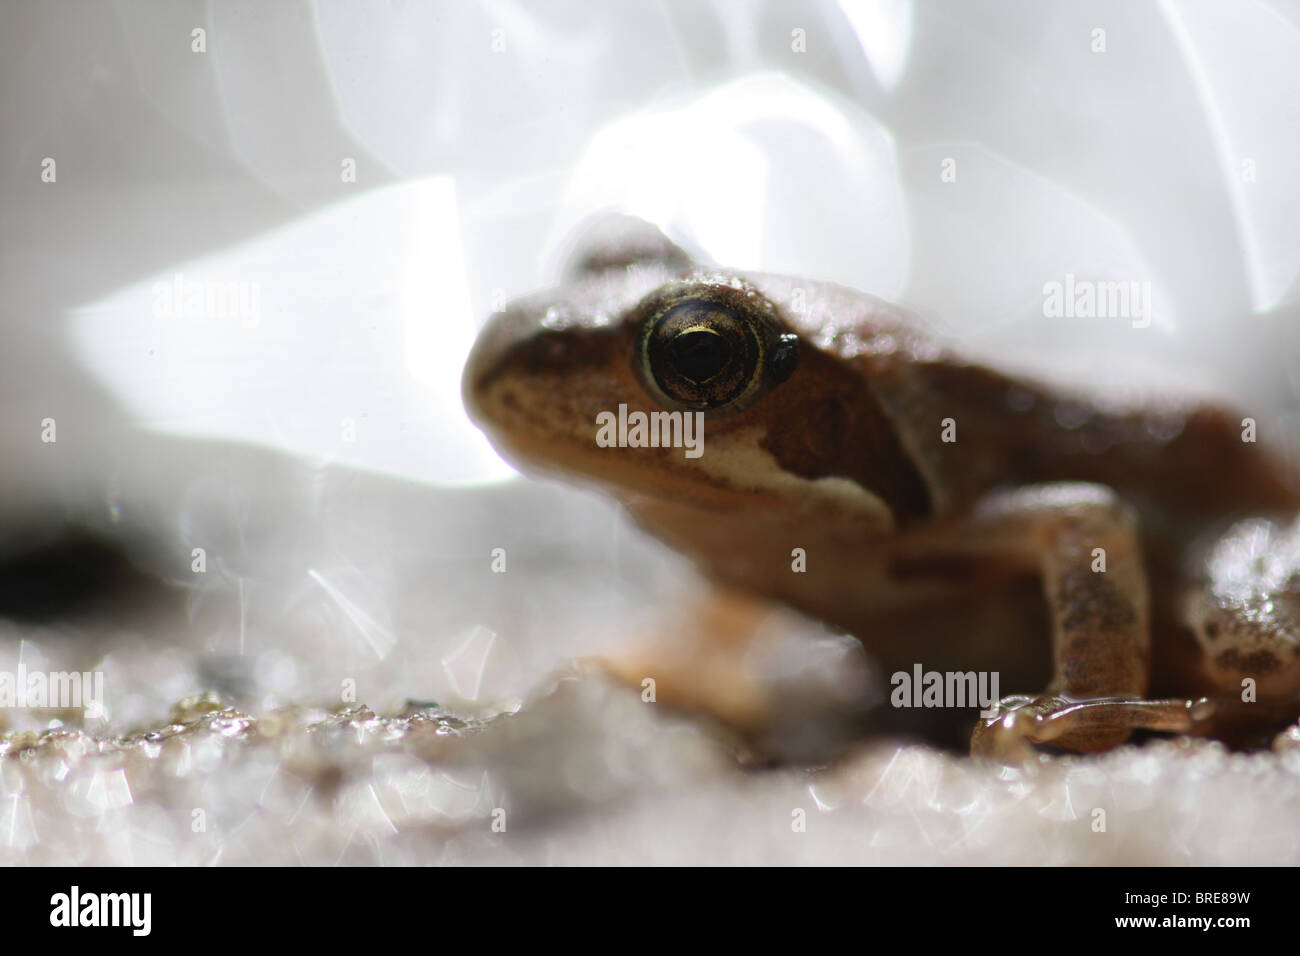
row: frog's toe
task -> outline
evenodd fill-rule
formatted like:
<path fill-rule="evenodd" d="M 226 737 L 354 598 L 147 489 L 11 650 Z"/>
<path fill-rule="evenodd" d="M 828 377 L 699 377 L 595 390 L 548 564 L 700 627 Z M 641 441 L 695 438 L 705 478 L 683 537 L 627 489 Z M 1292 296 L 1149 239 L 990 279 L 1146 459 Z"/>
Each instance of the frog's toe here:
<path fill-rule="evenodd" d="M 1091 753 L 1109 750 L 1125 742 L 1134 729 L 1142 729 L 1186 734 L 1195 730 L 1203 702 L 1183 699 L 1151 700 L 1128 696 L 1079 699 L 1058 695 L 1046 694 L 1034 697 L 1018 696 L 1004 698 L 988 716 L 981 715 L 972 735 L 972 754 L 1011 763 L 1022 762 L 1035 754 L 1035 744 L 1083 753 Z"/>
<path fill-rule="evenodd" d="M 1063 699 L 1052 696 L 1033 697 L 1022 695 L 1004 697 L 989 711 L 981 714 L 972 733 L 971 754 L 1008 763 L 1022 763 L 1035 754 L 1034 744 L 1046 743 L 1045 735 L 1049 731 L 1044 719 L 1062 707 Z"/>

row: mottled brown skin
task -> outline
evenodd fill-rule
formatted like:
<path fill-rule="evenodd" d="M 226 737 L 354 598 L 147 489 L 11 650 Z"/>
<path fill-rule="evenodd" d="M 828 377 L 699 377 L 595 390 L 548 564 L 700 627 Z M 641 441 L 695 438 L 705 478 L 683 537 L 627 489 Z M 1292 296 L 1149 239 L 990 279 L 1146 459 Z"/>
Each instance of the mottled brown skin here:
<path fill-rule="evenodd" d="M 932 670 L 997 670 L 1004 689 L 1047 686 L 1040 696 L 1007 699 L 999 717 L 976 726 L 976 750 L 1005 753 L 1030 740 L 1088 752 L 1120 744 L 1135 727 L 1192 731 L 1198 720 L 1188 700 L 1145 701 L 1149 692 L 1192 696 L 1239 689 L 1244 676 L 1272 694 L 1300 688 L 1300 548 L 1279 548 L 1273 558 L 1298 563 L 1294 577 L 1274 573 L 1254 590 L 1211 580 L 1195 549 L 1245 515 L 1287 521 L 1300 509 L 1300 486 L 1267 441 L 1243 442 L 1240 413 L 1180 400 L 1120 410 L 964 359 L 923 332 L 914 318 L 889 304 L 841 287 L 788 277 L 728 273 L 700 266 L 654 229 L 633 219 L 605 221 L 599 243 L 576 256 L 565 287 L 514 303 L 486 327 L 466 368 L 465 395 L 472 414 L 506 456 L 525 467 L 593 481 L 621 498 L 646 528 L 687 554 L 719 582 L 792 605 L 860 636 L 888 672 L 921 663 Z M 789 381 L 766 383 L 742 406 L 707 411 L 704 457 L 693 461 L 674 448 L 599 448 L 594 441 L 596 415 L 625 403 L 631 410 L 662 411 L 639 364 L 636 341 L 662 288 L 684 286 L 798 334 L 799 364 Z M 1057 423 L 1064 402 L 1084 421 L 1071 429 Z M 791 552 L 806 551 L 808 573 L 792 573 Z M 1095 548 L 1105 549 L 1106 571 L 1093 570 Z M 954 422 L 957 441 L 944 441 L 945 419 Z M 1270 524 L 1277 542 L 1296 534 Z"/>

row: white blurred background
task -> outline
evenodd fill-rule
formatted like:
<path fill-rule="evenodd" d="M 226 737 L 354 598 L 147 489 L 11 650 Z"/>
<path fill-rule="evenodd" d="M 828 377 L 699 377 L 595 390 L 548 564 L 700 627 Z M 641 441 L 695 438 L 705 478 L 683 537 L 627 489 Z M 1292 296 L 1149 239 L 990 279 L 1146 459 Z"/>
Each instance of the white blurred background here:
<path fill-rule="evenodd" d="M 110 705 L 95 733 L 150 725 L 182 696 L 211 689 L 256 715 L 292 703 L 329 706 L 343 678 L 357 680 L 361 702 L 391 713 L 411 697 L 485 715 L 516 709 L 557 668 L 696 587 L 680 561 L 644 541 L 609 504 L 581 492 L 518 480 L 464 417 L 459 372 L 478 327 L 509 298 L 552 283 L 575 225 L 606 207 L 639 214 L 723 265 L 831 279 L 906 303 L 970 346 L 1120 390 L 1144 376 L 1230 390 L 1279 428 L 1294 427 L 1300 252 L 1300 5 L 1296 0 L 910 2 L 906 0 L 647 2 L 50 2 L 0 5 L 0 557 L 15 562 L 82 529 L 127 551 L 130 581 L 75 618 L 46 610 L 0 618 L 0 666 L 102 668 Z M 1043 286 L 1067 277 L 1151 283 L 1153 321 L 1045 318 Z M 859 651 L 810 626 L 792 638 L 828 684 Z M 50 715 L 8 712 L 9 729 L 44 729 Z M 484 573 L 495 546 L 512 555 L 506 579 Z M 58 827 L 60 799 L 53 788 L 33 805 Z M 36 859 L 47 845 L 36 821 L 21 851 Z"/>

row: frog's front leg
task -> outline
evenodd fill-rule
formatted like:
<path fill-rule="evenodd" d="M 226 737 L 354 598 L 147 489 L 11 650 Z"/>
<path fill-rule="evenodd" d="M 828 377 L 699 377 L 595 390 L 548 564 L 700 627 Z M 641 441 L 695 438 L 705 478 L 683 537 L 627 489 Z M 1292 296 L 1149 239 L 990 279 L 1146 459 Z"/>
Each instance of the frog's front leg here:
<path fill-rule="evenodd" d="M 724 588 L 711 588 L 665 619 L 656 621 L 646 630 L 630 634 L 587 663 L 643 693 L 643 698 L 685 710 L 710 714 L 727 725 L 748 733 L 764 724 L 773 707 L 767 691 L 744 664 L 765 615 L 772 609 L 766 603 Z"/>
<path fill-rule="evenodd" d="M 1150 671 L 1149 596 L 1134 514 L 1109 488 L 1094 484 L 1062 483 L 1033 486 L 990 494 L 969 515 L 915 540 L 911 546 L 958 550 L 976 556 L 1019 559 L 1041 574 L 1052 626 L 1053 678 L 1041 696 L 1005 698 L 991 717 L 980 718 L 971 741 L 973 752 L 1006 757 L 1024 754 L 1029 743 L 1043 743 L 1080 752 L 1094 752 L 1118 746 L 1137 728 L 1184 730 L 1190 728 L 1192 715 L 1187 701 L 1145 701 Z"/>

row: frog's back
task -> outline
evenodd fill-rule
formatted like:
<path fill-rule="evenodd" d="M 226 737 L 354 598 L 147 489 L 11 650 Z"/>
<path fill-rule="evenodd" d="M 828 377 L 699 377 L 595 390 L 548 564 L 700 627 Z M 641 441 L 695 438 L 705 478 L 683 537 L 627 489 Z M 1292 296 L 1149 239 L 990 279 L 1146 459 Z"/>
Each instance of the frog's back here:
<path fill-rule="evenodd" d="M 940 507 L 958 508 L 994 487 L 1062 481 L 1090 481 L 1114 488 L 1145 510 L 1158 508 L 1181 516 L 1294 511 L 1300 504 L 1296 480 L 1278 443 L 1260 440 L 1258 424 L 1230 408 L 1189 400 L 1124 405 L 997 372 L 981 365 L 941 360 L 900 365 L 872 356 L 866 360 L 871 386 L 898 426 L 932 485 L 940 489 Z"/>
<path fill-rule="evenodd" d="M 857 368 L 928 489 L 927 514 L 957 511 L 996 487 L 1063 481 L 1089 481 L 1114 488 L 1145 512 L 1169 514 L 1176 520 L 1264 513 L 1291 513 L 1300 508 L 1300 485 L 1277 422 L 1262 427 L 1203 386 L 1195 391 L 1153 378 L 1150 370 L 1130 376 L 1119 370 L 1090 390 L 1067 382 L 1052 384 L 1018 367 L 947 344 L 917 316 L 892 304 L 846 287 L 775 276 L 755 276 L 754 282 L 779 301 L 792 301 L 796 287 L 805 286 L 807 307 L 789 318 L 804 337 Z"/>

